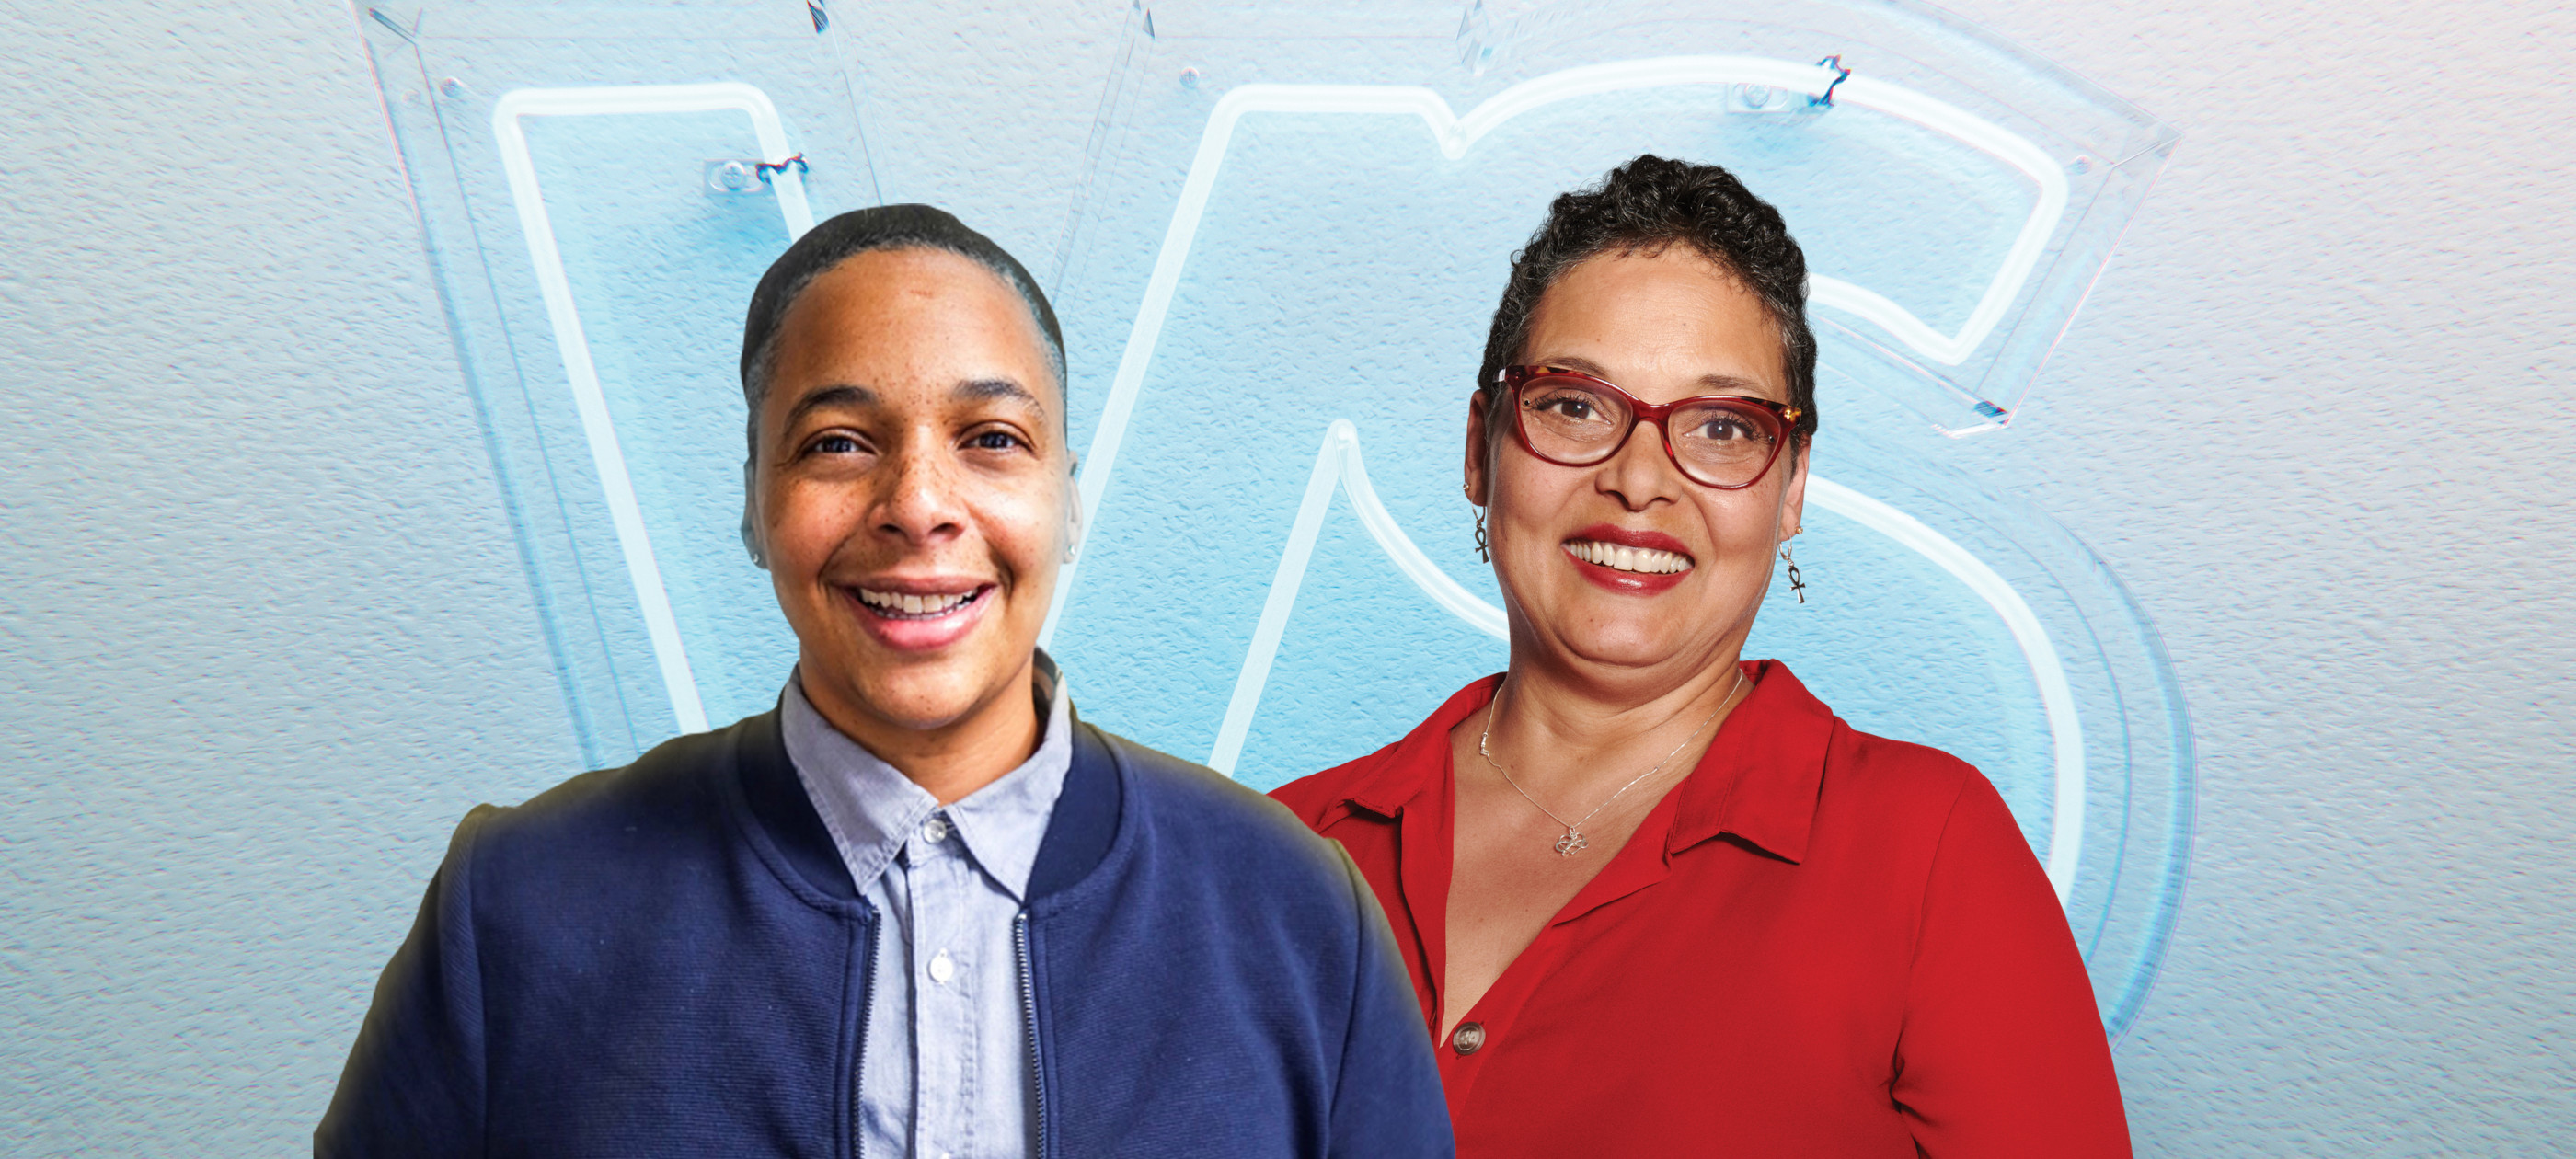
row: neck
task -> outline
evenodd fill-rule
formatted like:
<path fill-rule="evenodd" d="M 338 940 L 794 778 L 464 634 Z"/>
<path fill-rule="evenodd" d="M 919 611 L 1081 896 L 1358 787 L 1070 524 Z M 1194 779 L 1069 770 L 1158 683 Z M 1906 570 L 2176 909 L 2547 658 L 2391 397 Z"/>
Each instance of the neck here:
<path fill-rule="evenodd" d="M 827 681 L 806 679 L 800 674 L 800 687 L 826 722 L 947 805 L 980 790 L 1026 762 L 1042 741 L 1044 725 L 1034 704 L 1035 658 L 967 711 L 948 721 L 925 727 L 894 719 Z"/>
<path fill-rule="evenodd" d="M 1750 685 L 1739 676 L 1739 648 L 1729 646 L 1721 657 L 1679 673 L 1595 672 L 1592 665 L 1532 662 L 1516 647 L 1509 674 L 1491 709 L 1490 744 L 1496 753 L 1509 753 L 1513 775 L 1526 783 L 1575 788 L 1623 783 L 1672 753 L 1663 775 L 1685 774 Z"/>

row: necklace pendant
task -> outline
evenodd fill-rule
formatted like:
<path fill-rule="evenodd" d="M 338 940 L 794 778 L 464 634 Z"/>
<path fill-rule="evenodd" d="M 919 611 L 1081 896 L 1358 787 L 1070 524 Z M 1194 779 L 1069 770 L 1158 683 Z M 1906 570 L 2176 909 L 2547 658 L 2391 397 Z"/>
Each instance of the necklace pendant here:
<path fill-rule="evenodd" d="M 1569 829 L 1566 834 L 1555 842 L 1554 849 L 1559 856 L 1570 857 L 1589 846 L 1588 840 L 1578 831 Z"/>

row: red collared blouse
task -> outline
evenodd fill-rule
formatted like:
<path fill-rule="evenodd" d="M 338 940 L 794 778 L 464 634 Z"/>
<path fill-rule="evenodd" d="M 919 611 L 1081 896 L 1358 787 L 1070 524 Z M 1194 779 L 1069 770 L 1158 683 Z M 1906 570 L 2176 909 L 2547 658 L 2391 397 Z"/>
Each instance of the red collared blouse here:
<path fill-rule="evenodd" d="M 2000 796 L 1974 768 L 1938 750 L 1857 733 L 1775 660 L 1745 664 L 1755 689 L 1728 718 L 1694 771 L 1659 801 L 1628 842 L 1508 967 L 1437 1052 L 1461 1157 L 1718 1155 L 2079 1159 L 2130 1154 L 2122 1103 L 2088 979 L 2053 890 Z M 1490 702 L 1499 676 L 1465 687 L 1404 739 L 1367 757 L 1286 785 L 1274 794 L 1319 832 L 1342 842 L 1373 885 L 1402 947 L 1429 1027 L 1439 1027 L 1454 800 L 1449 729 Z"/>

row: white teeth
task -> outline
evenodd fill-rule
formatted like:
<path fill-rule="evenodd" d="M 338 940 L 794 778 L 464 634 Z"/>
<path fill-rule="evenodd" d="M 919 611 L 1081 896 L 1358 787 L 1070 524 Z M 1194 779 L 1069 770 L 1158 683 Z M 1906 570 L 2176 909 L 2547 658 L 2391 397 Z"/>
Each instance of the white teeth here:
<path fill-rule="evenodd" d="M 1649 574 L 1670 574 L 1689 570 L 1693 565 L 1686 555 L 1652 549 L 1578 540 L 1565 544 L 1568 553 L 1583 561 L 1618 570 Z"/>
<path fill-rule="evenodd" d="M 973 591 L 951 595 L 921 595 L 875 591 L 862 588 L 858 591 L 862 602 L 877 610 L 911 616 L 934 616 L 947 613 L 973 600 L 978 593 Z"/>

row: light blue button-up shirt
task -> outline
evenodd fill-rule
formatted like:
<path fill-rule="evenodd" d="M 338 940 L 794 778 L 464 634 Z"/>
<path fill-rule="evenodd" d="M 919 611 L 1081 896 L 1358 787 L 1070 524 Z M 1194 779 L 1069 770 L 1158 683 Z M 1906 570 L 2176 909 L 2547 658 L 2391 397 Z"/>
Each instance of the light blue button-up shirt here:
<path fill-rule="evenodd" d="M 1055 665 L 1040 652 L 1036 695 L 1044 730 L 1038 750 L 1018 769 L 944 808 L 931 794 L 825 722 L 792 678 L 782 697 L 782 734 L 788 754 L 863 897 L 880 915 L 861 1069 L 861 1154 L 869 1159 L 1017 1159 L 1034 1154 L 1035 1059 L 1023 1005 L 1016 925 L 1041 840 L 1071 763 L 1071 715 Z"/>

